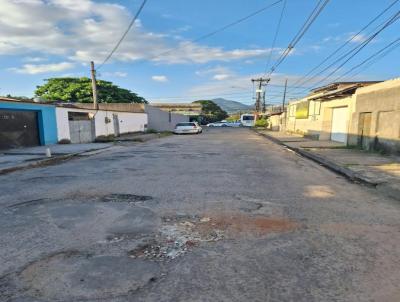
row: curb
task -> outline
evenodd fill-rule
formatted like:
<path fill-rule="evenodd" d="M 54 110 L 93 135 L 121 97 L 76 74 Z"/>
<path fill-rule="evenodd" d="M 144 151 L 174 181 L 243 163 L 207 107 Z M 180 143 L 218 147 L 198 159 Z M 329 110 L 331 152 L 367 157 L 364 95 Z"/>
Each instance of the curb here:
<path fill-rule="evenodd" d="M 338 174 L 339 174 L 354 182 L 377 188 L 380 183 L 373 182 L 364 178 L 357 173 L 351 170 L 341 166 L 332 161 L 320 156 L 300 148 L 292 147 L 271 136 L 267 134 L 258 132 L 257 130 L 252 130 L 257 134 L 264 137 L 277 144 L 283 146 L 292 151 L 319 164 Z"/>
<path fill-rule="evenodd" d="M 0 170 L 0 175 L 3 175 L 11 173 L 16 171 L 25 170 L 33 168 L 42 167 L 52 165 L 58 163 L 62 161 L 66 161 L 78 156 L 97 151 L 103 151 L 112 147 L 114 146 L 109 146 L 104 148 L 96 149 L 92 149 L 80 152 L 62 155 L 57 156 L 36 161 L 36 162 L 24 165 L 20 165 L 12 167 L 1 169 Z"/>

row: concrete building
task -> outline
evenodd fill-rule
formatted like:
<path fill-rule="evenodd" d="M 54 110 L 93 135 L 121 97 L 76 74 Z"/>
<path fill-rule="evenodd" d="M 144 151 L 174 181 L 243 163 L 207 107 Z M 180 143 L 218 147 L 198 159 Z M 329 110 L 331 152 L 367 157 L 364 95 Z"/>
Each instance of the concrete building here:
<path fill-rule="evenodd" d="M 397 78 L 358 89 L 355 96 L 356 102 L 354 111 L 352 114 L 349 132 L 349 145 L 358 145 L 369 150 L 382 150 L 395 153 L 400 153 L 400 78 Z"/>
<path fill-rule="evenodd" d="M 0 97 L 0 149 L 6 149 L 18 147 L 23 147 L 52 144 L 57 143 L 57 128 L 55 110 L 55 106 L 50 104 L 35 103 L 35 102 L 27 100 L 20 100 L 9 98 Z"/>
<path fill-rule="evenodd" d="M 185 122 L 189 122 L 191 116 L 180 114 L 174 113 L 170 111 L 165 111 L 153 106 L 149 105 L 145 105 L 145 111 L 148 116 L 148 129 L 159 131 L 172 131 L 177 123 Z"/>
<path fill-rule="evenodd" d="M 202 108 L 201 104 L 195 103 L 150 103 L 150 105 L 164 111 L 182 115 L 184 115 L 188 116 L 190 121 L 194 121 L 199 119 L 197 118 L 201 115 L 202 109 Z"/>
<path fill-rule="evenodd" d="M 93 142 L 97 137 L 117 136 L 128 133 L 138 132 L 142 132 L 147 129 L 148 119 L 144 109 L 144 104 L 116 103 L 99 104 L 99 110 L 94 110 L 92 104 L 74 103 L 61 104 L 56 104 L 56 113 L 58 136 L 58 141 L 69 141 L 72 143 L 84 143 Z"/>
<path fill-rule="evenodd" d="M 340 82 L 334 83 L 312 90 L 311 94 L 304 98 L 290 103 L 287 110 L 286 131 L 298 133 L 311 138 L 319 140 L 331 140 L 347 144 L 351 118 L 356 109 L 355 94 L 358 88 L 369 86 L 378 82 L 374 82 Z"/>

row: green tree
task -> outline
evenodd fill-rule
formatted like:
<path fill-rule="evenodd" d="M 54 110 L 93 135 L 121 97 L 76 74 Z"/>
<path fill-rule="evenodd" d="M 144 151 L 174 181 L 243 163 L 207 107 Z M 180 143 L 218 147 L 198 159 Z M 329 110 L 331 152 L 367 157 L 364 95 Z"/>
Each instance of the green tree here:
<path fill-rule="evenodd" d="M 202 112 L 200 117 L 203 124 L 211 123 L 213 122 L 220 121 L 228 117 L 228 113 L 223 110 L 216 104 L 212 101 L 208 100 L 199 100 L 192 103 L 200 103 L 202 106 Z"/>
<path fill-rule="evenodd" d="M 66 78 L 55 78 L 45 79 L 46 83 L 36 88 L 35 92 L 35 96 L 44 100 L 53 101 L 75 102 L 86 103 L 93 103 L 92 94 L 91 81 L 88 77 L 74 78 L 68 77 Z M 110 82 L 101 80 L 97 80 L 98 100 L 101 103 L 148 103 L 145 99 L 130 91 L 131 90 L 124 89 Z"/>

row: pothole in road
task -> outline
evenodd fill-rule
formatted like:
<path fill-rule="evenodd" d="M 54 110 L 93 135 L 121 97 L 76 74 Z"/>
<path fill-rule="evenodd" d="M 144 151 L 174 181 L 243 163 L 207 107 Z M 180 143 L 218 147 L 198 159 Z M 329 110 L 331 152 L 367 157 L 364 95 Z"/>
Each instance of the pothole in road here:
<path fill-rule="evenodd" d="M 83 253 L 72 251 L 55 254 L 35 262 L 29 265 L 19 273 L 18 280 L 23 287 L 27 289 L 27 294 L 32 297 L 51 301 L 60 300 L 66 301 L 77 300 L 109 299 L 130 294 L 142 288 L 154 280 L 160 275 L 161 271 L 160 267 L 155 263 L 139 260 L 141 259 L 134 260 L 124 256 L 93 256 Z"/>
<path fill-rule="evenodd" d="M 203 243 L 217 242 L 226 238 L 234 238 L 239 235 L 248 235 L 261 236 L 272 233 L 289 232 L 299 227 L 298 223 L 284 218 L 275 218 L 260 216 L 252 216 L 234 213 L 230 215 L 226 213 L 220 214 L 213 213 L 213 215 L 207 216 L 190 215 L 166 216 L 162 218 L 162 225 L 157 235 L 147 242 L 128 252 L 128 255 L 132 258 L 146 259 L 158 261 L 169 261 L 185 254 L 197 246 Z"/>
<path fill-rule="evenodd" d="M 110 194 L 102 197 L 101 200 L 103 202 L 124 202 L 131 203 L 147 201 L 154 199 L 150 196 L 145 195 L 125 194 Z"/>
<path fill-rule="evenodd" d="M 196 215 L 184 215 L 172 216 L 168 216 L 162 217 L 163 224 L 160 228 L 159 233 L 149 241 L 128 252 L 128 255 L 132 258 L 139 258 L 160 261 L 169 261 L 185 254 L 193 248 L 203 242 L 215 242 L 223 239 L 224 237 L 223 232 L 219 230 L 210 230 L 206 233 L 199 233 L 198 228 L 199 224 L 207 223 L 211 220 L 207 217 L 202 218 Z"/>

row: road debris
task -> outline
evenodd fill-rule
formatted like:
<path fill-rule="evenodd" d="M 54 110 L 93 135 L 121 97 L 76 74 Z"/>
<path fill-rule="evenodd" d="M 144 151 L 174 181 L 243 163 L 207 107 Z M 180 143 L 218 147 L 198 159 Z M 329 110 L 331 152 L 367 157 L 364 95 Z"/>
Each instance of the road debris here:
<path fill-rule="evenodd" d="M 203 242 L 214 242 L 224 239 L 224 232 L 220 230 L 213 230 L 206 233 L 198 231 L 199 224 L 212 221 L 209 217 L 200 218 L 197 216 L 191 216 L 183 215 L 183 221 L 180 221 L 180 217 L 163 217 L 163 224 L 158 235 L 150 242 L 142 245 L 135 249 L 128 252 L 129 257 L 134 258 L 143 258 L 162 261 L 174 259 L 187 253 L 189 250 Z"/>

